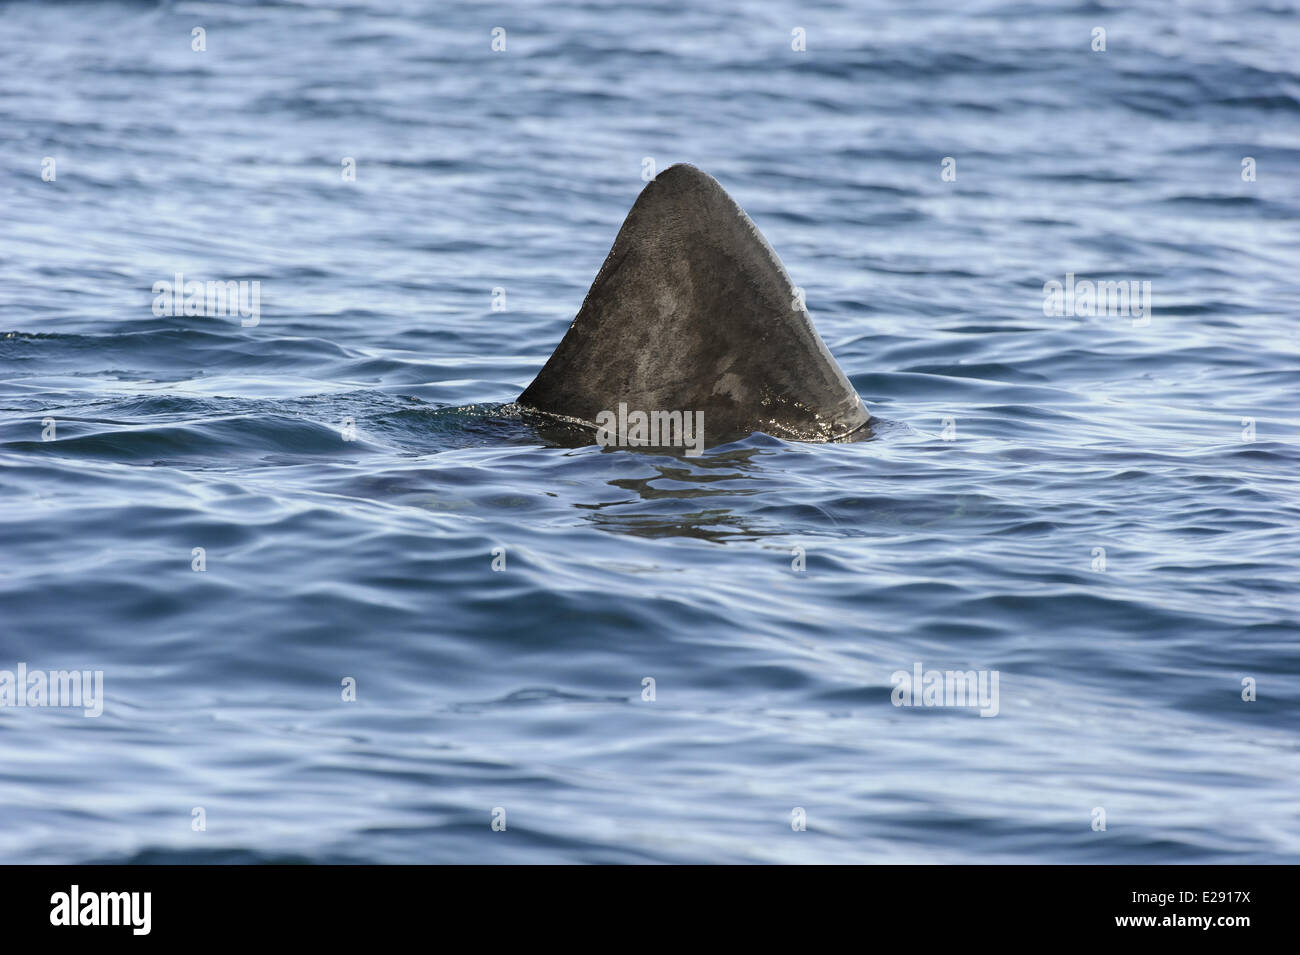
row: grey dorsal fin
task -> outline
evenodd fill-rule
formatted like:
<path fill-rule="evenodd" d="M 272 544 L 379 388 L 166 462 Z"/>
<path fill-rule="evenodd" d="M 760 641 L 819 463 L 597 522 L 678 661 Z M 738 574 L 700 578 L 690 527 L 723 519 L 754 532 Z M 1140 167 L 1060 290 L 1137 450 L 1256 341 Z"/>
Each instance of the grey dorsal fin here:
<path fill-rule="evenodd" d="M 518 399 L 521 406 L 590 423 L 625 402 L 630 410 L 703 412 L 706 442 L 713 445 L 758 431 L 799 441 L 828 441 L 847 437 L 870 421 L 864 405 L 818 335 L 782 263 L 751 220 L 714 179 L 692 165 L 679 164 L 666 169 L 641 191 L 568 332 L 533 382 Z"/>

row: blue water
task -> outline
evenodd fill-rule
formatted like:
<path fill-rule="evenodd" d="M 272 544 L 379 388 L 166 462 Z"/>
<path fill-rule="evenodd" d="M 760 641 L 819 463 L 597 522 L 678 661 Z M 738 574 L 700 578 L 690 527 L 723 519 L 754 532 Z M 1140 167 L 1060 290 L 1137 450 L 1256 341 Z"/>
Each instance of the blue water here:
<path fill-rule="evenodd" d="M 734 862 L 1276 862 L 1300 860 L 1300 450 L 1300 19 L 1291 3 L 1002 3 L 795 6 L 750 1 L 686 10 L 669 3 L 17 4 L 0 7 L 0 668 L 102 669 L 105 711 L 0 707 L 0 861 Z M 510 406 L 561 338 L 640 188 L 647 157 L 657 170 L 687 160 L 713 174 L 757 222 L 805 293 L 816 326 L 876 418 L 871 441 L 817 447 L 757 435 L 694 458 L 552 445 Z M 891 705 L 892 675 L 915 666 L 999 672 L 1000 711 Z M 154 317 L 152 286 L 174 276 L 261 282 L 261 317 Z M 1119 316 L 1044 316 L 1043 284 L 1066 276 L 1151 282 L 1150 323 Z"/>

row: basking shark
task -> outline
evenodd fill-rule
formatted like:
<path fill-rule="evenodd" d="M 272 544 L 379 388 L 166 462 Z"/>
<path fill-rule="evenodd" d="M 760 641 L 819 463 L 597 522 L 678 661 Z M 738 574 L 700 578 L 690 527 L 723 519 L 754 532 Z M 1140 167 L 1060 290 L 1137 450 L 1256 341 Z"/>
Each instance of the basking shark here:
<path fill-rule="evenodd" d="M 868 435 L 870 414 L 812 325 L 801 295 L 776 254 L 751 220 L 715 179 L 690 164 L 669 166 L 645 186 L 630 211 L 570 328 L 538 375 L 517 401 L 525 409 L 600 428 L 629 416 L 674 413 L 702 422 L 704 446 L 713 446 L 760 431 L 784 439 L 808 442 L 851 440 Z"/>

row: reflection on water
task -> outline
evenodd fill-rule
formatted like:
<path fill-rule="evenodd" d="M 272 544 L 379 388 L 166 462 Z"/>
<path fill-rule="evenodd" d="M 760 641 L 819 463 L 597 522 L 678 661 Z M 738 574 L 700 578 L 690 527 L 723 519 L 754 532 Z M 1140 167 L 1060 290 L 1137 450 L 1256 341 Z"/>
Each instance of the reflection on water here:
<path fill-rule="evenodd" d="M 591 511 L 589 519 L 600 529 L 648 537 L 689 536 L 720 543 L 735 538 L 753 539 L 760 534 L 758 523 L 747 517 L 744 506 L 694 509 L 687 503 L 702 498 L 741 498 L 762 492 L 764 475 L 757 459 L 765 452 L 757 448 L 729 448 L 696 458 L 678 457 L 659 458 L 643 453 L 607 449 L 606 453 L 634 453 L 640 464 L 653 470 L 653 475 L 611 479 L 608 485 L 635 494 L 637 499 L 585 504 L 575 502 L 575 507 Z M 656 505 L 648 510 L 636 506 L 636 500 Z"/>

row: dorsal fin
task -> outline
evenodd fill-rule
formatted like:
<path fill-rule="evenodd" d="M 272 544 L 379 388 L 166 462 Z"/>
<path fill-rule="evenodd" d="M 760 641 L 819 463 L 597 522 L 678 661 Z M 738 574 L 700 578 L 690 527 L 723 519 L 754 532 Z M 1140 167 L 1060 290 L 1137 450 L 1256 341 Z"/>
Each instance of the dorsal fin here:
<path fill-rule="evenodd" d="M 818 335 L 782 263 L 751 220 L 714 179 L 692 165 L 678 164 L 666 169 L 641 191 L 568 332 L 533 382 L 518 399 L 522 406 L 594 424 L 601 411 L 614 411 L 620 402 L 637 411 L 702 411 L 707 445 L 713 445 L 758 431 L 797 441 L 834 441 L 862 428 L 870 420 L 864 405 Z"/>

